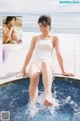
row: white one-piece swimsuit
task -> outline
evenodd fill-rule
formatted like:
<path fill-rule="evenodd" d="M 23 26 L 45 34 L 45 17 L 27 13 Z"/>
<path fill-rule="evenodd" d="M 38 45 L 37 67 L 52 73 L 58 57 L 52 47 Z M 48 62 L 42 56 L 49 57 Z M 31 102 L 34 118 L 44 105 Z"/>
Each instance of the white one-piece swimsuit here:
<path fill-rule="evenodd" d="M 52 62 L 52 56 L 53 48 L 52 41 L 52 37 L 49 38 L 51 39 L 44 40 L 39 38 L 36 43 L 34 52 L 33 56 L 32 61 L 33 62 L 40 68 L 41 68 L 41 62 L 43 61 L 48 62 L 51 66 Z"/>

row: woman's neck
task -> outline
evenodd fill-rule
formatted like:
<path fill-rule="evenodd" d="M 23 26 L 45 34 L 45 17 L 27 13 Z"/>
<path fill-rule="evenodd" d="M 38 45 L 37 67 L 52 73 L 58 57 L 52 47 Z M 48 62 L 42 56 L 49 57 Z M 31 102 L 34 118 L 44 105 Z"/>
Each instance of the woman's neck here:
<path fill-rule="evenodd" d="M 42 38 L 44 38 L 50 36 L 50 32 L 46 32 L 41 34 Z"/>
<path fill-rule="evenodd" d="M 44 34 L 42 33 L 40 37 L 40 38 L 46 40 L 50 38 L 51 36 L 50 32 Z"/>
<path fill-rule="evenodd" d="M 10 24 L 6 24 L 6 25 L 10 30 Z"/>

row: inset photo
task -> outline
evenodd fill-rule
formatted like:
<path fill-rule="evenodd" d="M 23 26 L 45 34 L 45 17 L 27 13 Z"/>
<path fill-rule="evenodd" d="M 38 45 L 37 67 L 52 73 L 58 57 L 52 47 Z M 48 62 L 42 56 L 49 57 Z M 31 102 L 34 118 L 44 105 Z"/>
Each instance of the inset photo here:
<path fill-rule="evenodd" d="M 3 39 L 2 44 L 18 44 L 22 43 L 22 16 L 3 16 L 2 23 L 2 41 Z"/>
<path fill-rule="evenodd" d="M 2 45 L 0 45 L 0 64 L 2 62 L 3 58 L 3 52 Z"/>

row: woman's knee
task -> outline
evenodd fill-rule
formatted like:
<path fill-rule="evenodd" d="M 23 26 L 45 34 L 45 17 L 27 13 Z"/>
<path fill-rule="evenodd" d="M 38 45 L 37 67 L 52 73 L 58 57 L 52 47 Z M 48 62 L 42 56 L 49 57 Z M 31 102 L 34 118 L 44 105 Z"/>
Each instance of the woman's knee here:
<path fill-rule="evenodd" d="M 39 73 L 34 73 L 36 74 L 31 74 L 30 77 L 30 85 L 32 88 L 36 88 L 38 86 L 39 78 Z"/>
<path fill-rule="evenodd" d="M 37 72 L 33 74 L 31 74 L 29 75 L 31 80 L 35 80 L 39 78 L 40 74 L 41 73 Z"/>
<path fill-rule="evenodd" d="M 19 39 L 16 32 L 13 32 L 12 35 L 12 39 L 15 40 L 19 40 Z"/>
<path fill-rule="evenodd" d="M 41 68 L 43 68 L 47 67 L 47 62 L 46 61 L 42 61 L 41 64 Z"/>

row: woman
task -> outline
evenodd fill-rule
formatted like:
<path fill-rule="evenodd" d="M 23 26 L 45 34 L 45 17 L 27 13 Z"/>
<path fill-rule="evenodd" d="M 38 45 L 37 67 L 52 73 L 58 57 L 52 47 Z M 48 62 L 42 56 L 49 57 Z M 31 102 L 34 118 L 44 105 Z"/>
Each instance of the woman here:
<path fill-rule="evenodd" d="M 7 16 L 6 19 L 6 21 L 4 25 L 3 26 L 3 44 L 15 44 L 19 43 L 19 40 L 15 29 L 14 24 L 16 20 L 16 17 L 14 16 Z"/>
<path fill-rule="evenodd" d="M 39 27 L 41 32 L 41 34 L 36 36 L 32 38 L 31 45 L 28 53 L 25 59 L 25 61 L 22 69 L 18 76 L 24 76 L 26 72 L 26 68 L 28 64 L 29 63 L 32 56 L 34 50 L 34 54 L 33 57 L 32 62 L 29 69 L 28 74 L 30 78 L 29 92 L 30 100 L 34 102 L 36 102 L 36 99 L 38 95 L 38 85 L 40 74 L 42 74 L 42 78 L 43 82 L 45 95 L 44 100 L 44 105 L 47 106 L 51 106 L 53 105 L 52 98 L 52 94 L 51 90 L 52 86 L 52 72 L 53 74 L 51 66 L 52 64 L 52 56 L 53 48 L 55 48 L 57 58 L 63 75 L 67 76 L 71 76 L 73 74 L 67 73 L 65 72 L 63 64 L 63 60 L 59 49 L 59 41 L 57 36 L 53 36 L 50 34 L 51 24 L 51 20 L 50 16 L 46 15 L 42 15 L 38 20 Z"/>

